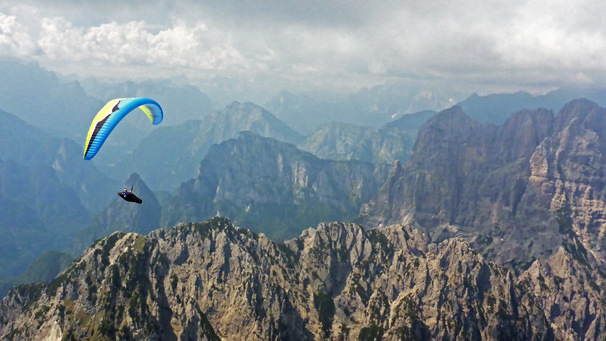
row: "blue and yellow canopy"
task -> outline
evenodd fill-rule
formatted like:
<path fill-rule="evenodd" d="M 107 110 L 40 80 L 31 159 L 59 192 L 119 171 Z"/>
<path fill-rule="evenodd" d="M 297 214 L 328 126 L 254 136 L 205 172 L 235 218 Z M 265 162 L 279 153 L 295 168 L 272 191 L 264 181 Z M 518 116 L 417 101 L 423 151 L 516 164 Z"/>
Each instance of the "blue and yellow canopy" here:
<path fill-rule="evenodd" d="M 85 142 L 84 159 L 89 160 L 93 158 L 101 147 L 104 142 L 115 127 L 127 114 L 138 108 L 142 110 L 149 118 L 154 125 L 161 123 L 163 119 L 163 113 L 162 109 L 158 103 L 152 99 L 141 97 L 129 98 L 114 99 L 108 102 L 97 114 L 92 122 Z"/>

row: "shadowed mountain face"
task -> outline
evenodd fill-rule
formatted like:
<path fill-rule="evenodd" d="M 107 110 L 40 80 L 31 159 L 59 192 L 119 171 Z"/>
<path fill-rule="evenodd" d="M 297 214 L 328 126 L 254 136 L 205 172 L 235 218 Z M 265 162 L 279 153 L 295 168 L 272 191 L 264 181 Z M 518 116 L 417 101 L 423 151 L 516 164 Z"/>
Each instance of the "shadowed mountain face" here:
<path fill-rule="evenodd" d="M 59 181 L 50 167 L 26 167 L 11 160 L 5 161 L 0 160 L 0 232 L 2 236 L 0 243 L 0 279 L 15 276 L 23 272 L 36 256 L 50 249 L 66 247 L 70 236 L 83 224 L 87 224 L 90 219 L 89 214 L 80 203 L 74 190 Z"/>
<path fill-rule="evenodd" d="M 606 141 L 606 110 L 587 100 L 575 100 L 564 107 L 556 116 L 545 110 L 524 111 L 514 114 L 503 126 L 483 125 L 471 120 L 457 106 L 442 112 L 430 120 L 420 131 L 411 160 L 403 166 L 395 164 L 386 183 L 378 194 L 362 211 L 368 226 L 379 226 L 401 222 L 416 222 L 436 240 L 455 235 L 464 237 L 491 259 L 503 262 L 522 262 L 550 256 L 562 245 L 579 250 L 579 258 L 595 258 L 600 264 L 604 259 L 604 214 L 606 187 L 604 182 Z M 588 254 L 585 247 L 594 251 Z"/>
<path fill-rule="evenodd" d="M 112 181 L 96 169 L 93 163 L 82 159 L 83 151 L 82 147 L 72 140 L 65 138 L 61 139 L 29 124 L 11 114 L 0 111 L 0 145 L 7 147 L 0 149 L 0 160 L 11 160 L 27 167 L 46 167 L 50 168 L 59 181 L 71 187 L 76 193 L 82 204 L 90 211 L 95 213 L 102 209 L 109 201 L 98 194 L 114 185 Z"/>
<path fill-rule="evenodd" d="M 2 234 L 0 250 L 0 282 L 5 279 L 23 273 L 35 257 L 50 249 L 59 249 L 68 246 L 74 232 L 90 223 L 91 216 L 102 210 L 109 201 L 101 194 L 113 187 L 113 182 L 97 171 L 93 164 L 82 160 L 82 149 L 73 140 L 56 138 L 40 129 L 32 126 L 11 114 L 0 111 L 0 145 L 5 148 L 0 148 L 0 233 Z"/>
<path fill-rule="evenodd" d="M 161 127 L 153 131 L 128 158 L 119 164 L 112 172 L 119 178 L 126 177 L 125 170 L 137 172 L 144 178 L 151 188 L 158 189 L 172 190 L 177 187 L 183 182 L 196 177 L 200 161 L 212 145 L 238 136 L 241 131 L 251 131 L 262 136 L 270 137 L 291 143 L 298 143 L 303 139 L 301 135 L 290 128 L 264 109 L 251 103 L 242 103 L 234 102 L 223 110 L 215 111 L 201 120 L 193 120 L 177 126 Z"/>
<path fill-rule="evenodd" d="M 542 262 L 537 261 L 518 277 L 504 267 L 488 262 L 461 240 L 454 238 L 434 245 L 416 229 L 400 225 L 367 231 L 357 224 L 339 223 L 322 224 L 285 243 L 278 243 L 245 229 L 235 227 L 226 219 L 214 218 L 206 222 L 181 224 L 173 228 L 154 231 L 146 237 L 131 233 L 116 233 L 95 243 L 63 273 L 50 283 L 31 284 L 13 289 L 0 305 L 0 336 L 4 339 L 108 338 L 115 339 L 222 339 L 303 340 L 340 338 L 349 339 L 500 339 L 517 340 L 540 339 L 599 339 L 606 325 L 603 294 L 604 276 L 592 271 L 563 248 Z"/>
<path fill-rule="evenodd" d="M 233 218 L 239 225 L 248 227 L 258 232 L 263 232 L 273 237 L 290 238 L 299 234 L 302 229 L 323 221 L 355 219 L 362 204 L 373 196 L 386 176 L 385 167 L 357 161 L 336 161 L 319 159 L 311 154 L 299 150 L 293 145 L 245 132 L 237 138 L 213 146 L 202 161 L 198 177 L 182 184 L 163 213 L 163 225 L 171 225 L 181 221 L 200 221 L 219 214 Z"/>

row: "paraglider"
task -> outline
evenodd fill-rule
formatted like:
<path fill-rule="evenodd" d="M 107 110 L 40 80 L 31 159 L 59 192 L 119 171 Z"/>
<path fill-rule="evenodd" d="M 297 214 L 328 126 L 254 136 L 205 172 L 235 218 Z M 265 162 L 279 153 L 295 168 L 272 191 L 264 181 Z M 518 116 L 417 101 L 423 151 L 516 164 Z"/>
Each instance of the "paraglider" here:
<path fill-rule="evenodd" d="M 154 125 L 161 123 L 163 119 L 163 113 L 162 109 L 158 103 L 152 99 L 141 97 L 135 98 L 123 98 L 110 100 L 96 115 L 92 122 L 87 135 L 84 152 L 84 159 L 89 160 L 93 158 L 97 153 L 109 135 L 119 122 L 128 114 L 138 108 L 143 111 Z"/>
<path fill-rule="evenodd" d="M 120 121 L 128 114 L 138 108 L 145 113 L 154 125 L 161 123 L 163 119 L 163 113 L 162 109 L 158 103 L 152 99 L 140 97 L 134 98 L 122 98 L 110 100 L 97 114 L 94 118 L 89 129 L 85 143 L 84 154 L 84 159 L 89 160 L 94 157 L 110 134 Z M 129 192 L 125 187 L 123 191 L 117 194 L 124 200 L 141 204 L 142 200 L 132 193 L 132 186 Z"/>
<path fill-rule="evenodd" d="M 130 191 L 128 191 L 125 187 L 123 191 L 124 192 L 118 192 L 118 196 L 119 196 L 123 199 L 130 202 L 134 202 L 140 204 L 142 203 L 142 200 L 135 195 L 133 193 L 133 188 L 132 186 Z"/>

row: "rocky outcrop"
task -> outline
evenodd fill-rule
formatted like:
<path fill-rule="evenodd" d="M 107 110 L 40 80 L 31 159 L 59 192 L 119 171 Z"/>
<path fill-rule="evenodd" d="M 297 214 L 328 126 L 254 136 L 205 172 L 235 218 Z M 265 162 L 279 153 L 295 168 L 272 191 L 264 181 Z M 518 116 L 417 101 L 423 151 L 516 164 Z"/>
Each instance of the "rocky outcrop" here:
<path fill-rule="evenodd" d="M 170 226 L 183 221 L 200 221 L 219 215 L 231 218 L 237 224 L 268 235 L 273 238 L 289 239 L 299 235 L 304 228 L 317 225 L 320 221 L 353 220 L 358 214 L 361 205 L 372 197 L 386 177 L 385 167 L 358 161 L 337 161 L 320 159 L 309 153 L 298 150 L 296 146 L 273 139 L 259 136 L 250 132 L 243 132 L 239 137 L 212 147 L 201 163 L 198 177 L 180 186 L 170 203 L 163 209 L 162 226 Z"/>
<path fill-rule="evenodd" d="M 457 106 L 442 112 L 430 120 L 420 131 L 411 160 L 406 165 L 394 164 L 388 179 L 378 194 L 362 211 L 365 224 L 370 227 L 405 222 L 414 222 L 436 240 L 454 236 L 463 237 L 490 259 L 502 262 L 528 263 L 555 254 L 561 245 L 575 245 L 577 241 L 590 250 L 589 257 L 601 263 L 604 258 L 604 218 L 605 193 L 604 178 L 606 163 L 603 156 L 606 149 L 606 111 L 590 101 L 575 100 L 564 107 L 555 118 L 550 111 L 540 109 L 515 113 L 503 126 L 483 125 L 471 120 Z"/>
<path fill-rule="evenodd" d="M 0 336 L 5 339 L 75 339 L 107 337 L 111 339 L 243 339 L 256 340 L 295 339 L 499 339 L 602 339 L 605 326 L 603 294 L 605 276 L 591 271 L 563 248 L 544 262 L 536 262 L 518 278 L 506 268 L 487 261 L 460 239 L 453 238 L 435 245 L 416 229 L 401 225 L 366 231 L 359 225 L 347 223 L 322 224 L 285 243 L 277 243 L 245 229 L 235 227 L 226 219 L 214 218 L 203 223 L 181 224 L 173 228 L 154 231 L 146 237 L 131 233 L 116 233 L 97 242 L 51 283 L 22 286 L 11 291 L 0 307 Z"/>

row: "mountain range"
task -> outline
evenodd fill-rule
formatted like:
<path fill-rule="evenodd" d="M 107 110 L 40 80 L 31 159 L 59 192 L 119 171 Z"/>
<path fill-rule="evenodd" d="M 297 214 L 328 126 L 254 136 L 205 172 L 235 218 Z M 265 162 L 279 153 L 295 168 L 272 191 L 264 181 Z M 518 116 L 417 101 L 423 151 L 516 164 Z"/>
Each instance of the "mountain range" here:
<path fill-rule="evenodd" d="M 523 110 L 532 110 L 541 108 L 557 112 L 560 109 L 567 103 L 575 99 L 584 98 L 592 101 L 602 106 L 606 106 L 606 92 L 604 89 L 582 88 L 561 88 L 549 92 L 543 95 L 538 95 L 534 96 L 526 92 L 519 92 L 507 94 L 491 94 L 482 96 L 474 94 L 462 101 L 457 103 L 470 118 L 483 123 L 492 123 L 500 125 L 507 121 L 511 114 Z"/>
<path fill-rule="evenodd" d="M 0 111 L 0 145 L 8 147 L 0 149 L 0 231 L 2 235 L 0 281 L 21 274 L 35 258 L 50 249 L 61 249 L 69 245 L 73 233 L 89 223 L 92 216 L 103 210 L 109 201 L 99 194 L 115 186 L 113 181 L 102 174 L 90 163 L 81 162 L 82 148 L 69 138 L 58 138 L 25 122 L 11 114 Z"/>
<path fill-rule="evenodd" d="M 151 132 L 139 145 L 130 156 L 117 165 L 112 172 L 116 178 L 125 178 L 132 172 L 137 172 L 152 189 L 174 190 L 183 182 L 195 177 L 199 169 L 200 162 L 212 145 L 238 136 L 241 131 L 250 131 L 263 136 L 272 137 L 286 142 L 295 143 L 300 142 L 303 138 L 300 134 L 293 130 L 263 108 L 251 103 L 244 103 L 234 102 L 223 110 L 217 110 L 200 120 L 191 120 L 179 125 L 159 128 Z"/>
<path fill-rule="evenodd" d="M 403 116 L 378 128 L 352 125 L 347 123 L 333 122 L 322 125 L 312 134 L 307 137 L 298 147 L 315 155 L 322 158 L 338 160 L 357 160 L 375 163 L 392 163 L 397 160 L 404 162 L 409 159 L 419 129 L 428 119 L 436 113 L 432 111 L 425 111 Z"/>
<path fill-rule="evenodd" d="M 428 90 L 418 89 L 411 89 L 403 84 L 390 84 L 373 87 L 369 89 L 363 89 L 337 100 L 328 100 L 321 97 L 307 94 L 296 94 L 285 91 L 280 93 L 267 103 L 263 105 L 280 119 L 290 126 L 306 135 L 311 134 L 326 123 L 337 122 L 360 126 L 378 127 L 405 115 L 427 110 L 440 110 L 452 104 L 450 99 L 443 95 L 434 93 Z"/>
<path fill-rule="evenodd" d="M 562 248 L 546 260 L 533 262 L 529 269 L 517 276 L 505 267 L 486 260 L 458 237 L 432 244 L 418 229 L 398 225 L 367 231 L 357 224 L 343 223 L 322 224 L 287 242 L 279 243 L 245 229 L 235 227 L 225 218 L 214 218 L 205 222 L 179 224 L 173 228 L 157 230 L 147 236 L 117 232 L 95 243 L 63 273 L 51 282 L 26 285 L 13 289 L 0 305 L 0 336 L 11 339 L 83 339 L 88 338 L 177 340 L 182 339 L 218 340 L 223 339 L 355 339 L 366 340 L 389 339 L 584 339 L 599 340 L 606 325 L 603 276 L 591 271 Z"/>
<path fill-rule="evenodd" d="M 0 71 L 4 77 L 0 85 L 0 109 L 13 114 L 28 123 L 58 137 L 66 137 L 73 140 L 84 141 L 92 118 L 97 111 L 103 106 L 104 102 L 88 96 L 85 91 L 77 81 L 62 81 L 52 72 L 46 70 L 35 63 L 26 63 L 12 59 L 0 58 Z"/>
<path fill-rule="evenodd" d="M 0 146 L 11 146 L 0 149 L 0 264 L 0 291 L 22 282 L 45 281 L 14 287 L 0 304 L 0 337 L 4 339 L 220 339 L 571 339 L 603 340 L 606 280 L 605 227 L 606 115 L 600 90 L 559 90 L 540 96 L 520 94 L 473 96 L 445 110 L 403 115 L 408 92 L 398 100 L 389 95 L 395 87 L 377 87 L 328 104 L 296 95 L 282 97 L 269 111 L 252 103 L 235 103 L 193 120 L 166 125 L 146 132 L 127 123 L 107 150 L 115 160 L 82 161 L 81 145 L 66 134 L 81 117 L 60 122 L 57 104 L 61 100 L 80 94 L 83 106 L 99 102 L 83 92 L 78 82 L 65 82 L 34 65 L 5 63 L 14 68 L 6 94 L 37 89 L 18 86 L 17 78 L 41 81 L 40 102 L 18 106 L 19 98 L 2 95 L 0 103 L 17 111 L 14 115 L 0 111 Z M 152 82 L 119 84 L 118 91 L 184 91 L 173 103 L 199 95 L 197 106 L 211 105 L 196 89 Z M 114 193 L 131 184 L 143 200 L 143 205 L 127 203 Z M 305 114 L 316 123 L 306 131 L 297 126 Z M 418 98 L 445 104 L 441 96 L 426 92 Z M 569 101 L 566 97 L 585 93 L 588 98 Z M 95 88 L 111 97 L 113 88 Z M 39 105 L 47 105 L 50 115 L 44 116 Z M 351 114 L 349 123 L 333 121 Z M 290 117 L 293 129 L 280 119 Z M 184 115 L 194 114 L 195 104 Z"/>
<path fill-rule="evenodd" d="M 248 229 L 235 227 L 231 221 L 216 217 L 201 223 L 179 223 L 173 228 L 156 230 L 147 235 L 116 233 L 98 241 L 52 283 L 17 287 L 2 301 L 0 323 L 4 337 L 26 337 L 199 338 L 307 339 L 326 338 L 385 339 L 397 338 L 532 339 L 600 339 L 606 323 L 604 293 L 606 286 L 601 225 L 603 176 L 601 156 L 606 109 L 584 99 L 569 102 L 556 115 L 545 109 L 519 111 L 501 126 L 473 121 L 458 105 L 433 116 L 420 128 L 411 159 L 405 164 L 395 161 L 377 195 L 361 210 L 363 226 L 351 223 L 322 223 L 283 243 L 271 240 Z M 242 215 L 257 211 L 257 203 L 268 203 L 279 212 L 283 203 L 315 192 L 287 185 L 306 178 L 312 184 L 315 172 L 307 163 L 334 163 L 297 150 L 295 146 L 247 132 L 211 148 L 202 162 L 200 176 L 181 186 L 168 210 L 163 212 L 164 225 L 178 222 L 191 213 L 192 221 L 208 219 L 194 214 L 237 207 Z M 295 165 L 304 178 L 290 176 L 285 165 Z M 360 185 L 347 181 L 351 189 L 335 196 L 342 198 Z M 277 215 L 268 210 L 256 215 L 266 219 Z M 177 212 L 191 212 L 177 218 L 166 218 Z M 258 226 L 276 226 L 275 222 L 264 220 Z M 326 189 L 331 180 L 310 189 Z M 120 226 L 120 220 L 103 226 Z M 288 215 L 277 219 L 286 223 Z"/>
<path fill-rule="evenodd" d="M 564 247 L 582 260 L 599 267 L 604 265 L 604 243 L 602 223 L 604 219 L 604 172 L 606 165 L 602 156 L 606 148 L 606 110 L 591 101 L 580 99 L 566 104 L 556 116 L 550 111 L 542 109 L 517 112 L 502 126 L 478 123 L 466 116 L 458 106 L 442 112 L 430 119 L 420 131 L 411 160 L 403 165 L 395 163 L 386 182 L 376 196 L 362 211 L 364 223 L 370 226 L 382 226 L 397 223 L 413 223 L 437 240 L 458 236 L 467 240 L 488 259 L 502 263 L 513 263 L 523 267 L 538 259 L 545 259 Z"/>
<path fill-rule="evenodd" d="M 245 131 L 235 139 L 231 139 L 210 148 L 200 165 L 199 176 L 181 185 L 163 211 L 162 226 L 170 226 L 183 221 L 202 221 L 218 215 L 232 218 L 237 224 L 250 228 L 258 233 L 262 232 L 273 238 L 291 238 L 297 235 L 305 228 L 323 221 L 355 219 L 363 203 L 369 200 L 376 192 L 386 176 L 386 167 L 359 161 L 337 161 L 320 159 L 309 153 L 298 150 L 295 145 L 264 137 Z"/>

